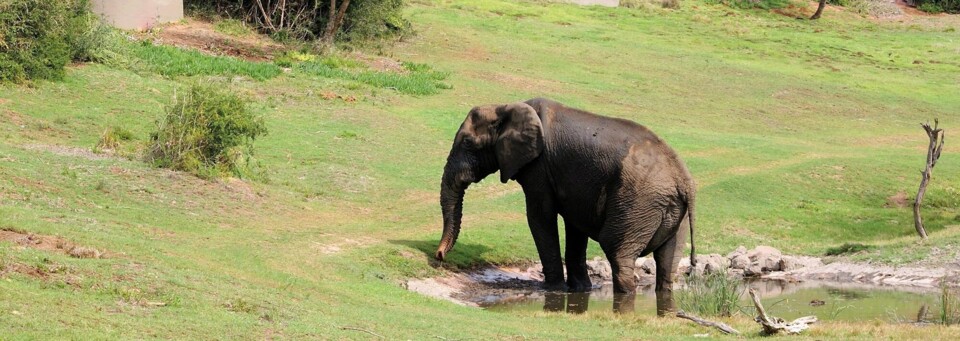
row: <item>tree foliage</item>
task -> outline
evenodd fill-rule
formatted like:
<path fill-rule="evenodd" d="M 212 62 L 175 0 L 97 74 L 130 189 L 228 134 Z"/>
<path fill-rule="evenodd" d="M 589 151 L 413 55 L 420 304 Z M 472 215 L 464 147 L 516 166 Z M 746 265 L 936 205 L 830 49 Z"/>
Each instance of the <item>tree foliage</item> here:
<path fill-rule="evenodd" d="M 388 38 L 400 35 L 408 31 L 410 24 L 400 15 L 405 4 L 404 0 L 230 0 L 186 0 L 187 9 L 197 14 L 210 14 L 242 20 L 252 25 L 262 32 L 269 34 L 278 39 L 319 40 L 330 42 L 336 40 L 357 41 Z"/>

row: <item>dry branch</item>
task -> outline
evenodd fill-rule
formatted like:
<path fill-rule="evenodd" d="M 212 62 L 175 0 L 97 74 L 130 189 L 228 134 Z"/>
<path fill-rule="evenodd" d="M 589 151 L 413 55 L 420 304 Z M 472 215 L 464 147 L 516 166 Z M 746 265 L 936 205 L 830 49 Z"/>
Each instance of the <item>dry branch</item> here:
<path fill-rule="evenodd" d="M 342 330 L 350 330 L 364 332 L 382 339 L 385 339 L 385 337 L 379 334 L 372 332 L 372 331 L 357 327 L 345 326 L 340 326 L 342 327 L 338 327 Z"/>
<path fill-rule="evenodd" d="M 751 288 L 749 293 L 757 310 L 758 315 L 755 319 L 763 328 L 763 334 L 769 335 L 776 334 L 782 331 L 792 334 L 798 334 L 804 330 L 808 329 L 810 324 L 817 322 L 817 316 L 808 316 L 799 318 L 789 323 L 785 323 L 783 319 L 769 316 L 763 307 L 755 290 Z"/>
<path fill-rule="evenodd" d="M 676 313 L 676 317 L 687 319 L 692 321 L 698 324 L 709 327 L 713 327 L 719 330 L 724 333 L 729 334 L 735 334 L 739 336 L 740 332 L 728 325 L 721 322 L 716 322 L 707 320 L 691 315 L 686 314 L 684 311 L 681 310 Z"/>
<path fill-rule="evenodd" d="M 929 139 L 928 152 L 926 160 L 926 167 L 922 173 L 922 178 L 913 207 L 915 227 L 922 240 L 926 240 L 927 237 L 920 213 L 920 209 L 927 185 L 931 177 L 932 171 L 941 154 L 944 141 L 944 134 L 943 130 L 938 128 L 938 120 L 934 119 L 935 123 L 932 129 L 929 124 L 921 124 Z"/>

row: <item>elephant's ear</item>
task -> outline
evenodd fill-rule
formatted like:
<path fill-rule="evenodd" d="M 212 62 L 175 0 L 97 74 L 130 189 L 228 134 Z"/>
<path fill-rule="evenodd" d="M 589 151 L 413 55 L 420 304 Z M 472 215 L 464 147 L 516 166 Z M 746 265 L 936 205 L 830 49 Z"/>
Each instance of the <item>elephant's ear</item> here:
<path fill-rule="evenodd" d="M 499 134 L 495 145 L 496 155 L 500 170 L 501 180 L 504 183 L 513 178 L 522 167 L 540 155 L 544 145 L 544 138 L 541 121 L 536 112 L 530 105 L 520 102 L 497 107 L 497 113 L 499 120 Z"/>

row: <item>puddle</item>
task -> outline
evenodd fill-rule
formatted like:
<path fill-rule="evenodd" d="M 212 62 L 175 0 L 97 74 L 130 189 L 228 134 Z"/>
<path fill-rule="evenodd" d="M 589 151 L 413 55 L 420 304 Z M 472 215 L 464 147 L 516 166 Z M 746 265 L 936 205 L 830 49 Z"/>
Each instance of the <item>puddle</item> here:
<path fill-rule="evenodd" d="M 853 321 L 916 322 L 919 314 L 926 304 L 928 312 L 925 319 L 931 319 L 939 304 L 939 290 L 927 288 L 905 288 L 809 281 L 801 282 L 788 282 L 776 280 L 754 280 L 746 285 L 757 290 L 768 313 L 789 320 L 808 315 L 815 315 L 823 321 Z M 589 293 L 572 294 L 562 293 L 551 293 L 528 289 L 501 290 L 494 294 L 488 294 L 472 297 L 459 297 L 465 301 L 470 302 L 490 311 L 547 311 L 577 313 L 588 311 L 613 311 L 614 298 L 612 285 L 605 285 Z M 653 285 L 638 290 L 633 313 L 654 315 L 657 310 Z M 751 315 L 755 313 L 747 295 L 744 291 L 741 305 L 744 312 Z"/>

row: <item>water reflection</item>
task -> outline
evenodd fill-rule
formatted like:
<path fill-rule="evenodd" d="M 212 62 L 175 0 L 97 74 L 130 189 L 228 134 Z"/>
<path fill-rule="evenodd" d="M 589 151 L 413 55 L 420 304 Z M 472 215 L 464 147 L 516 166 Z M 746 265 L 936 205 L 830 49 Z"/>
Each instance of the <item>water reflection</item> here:
<path fill-rule="evenodd" d="M 757 290 L 768 309 L 768 313 L 790 320 L 802 316 L 815 315 L 824 320 L 862 321 L 866 320 L 891 321 L 923 321 L 929 318 L 930 312 L 938 306 L 937 291 L 928 289 L 884 287 L 856 284 L 844 284 L 816 282 L 752 281 L 746 285 Z M 622 313 L 651 314 L 669 307 L 664 301 L 667 297 L 662 295 L 658 298 L 651 286 L 638 288 L 637 294 L 614 294 L 611 285 L 599 287 L 588 293 L 545 292 L 531 289 L 522 289 L 501 291 L 496 295 L 485 295 L 477 302 L 487 309 L 500 311 L 513 310 L 537 310 L 581 314 L 589 310 L 611 311 Z M 682 284 L 678 284 L 674 290 L 682 290 Z M 744 294 L 744 305 L 750 299 Z"/>

